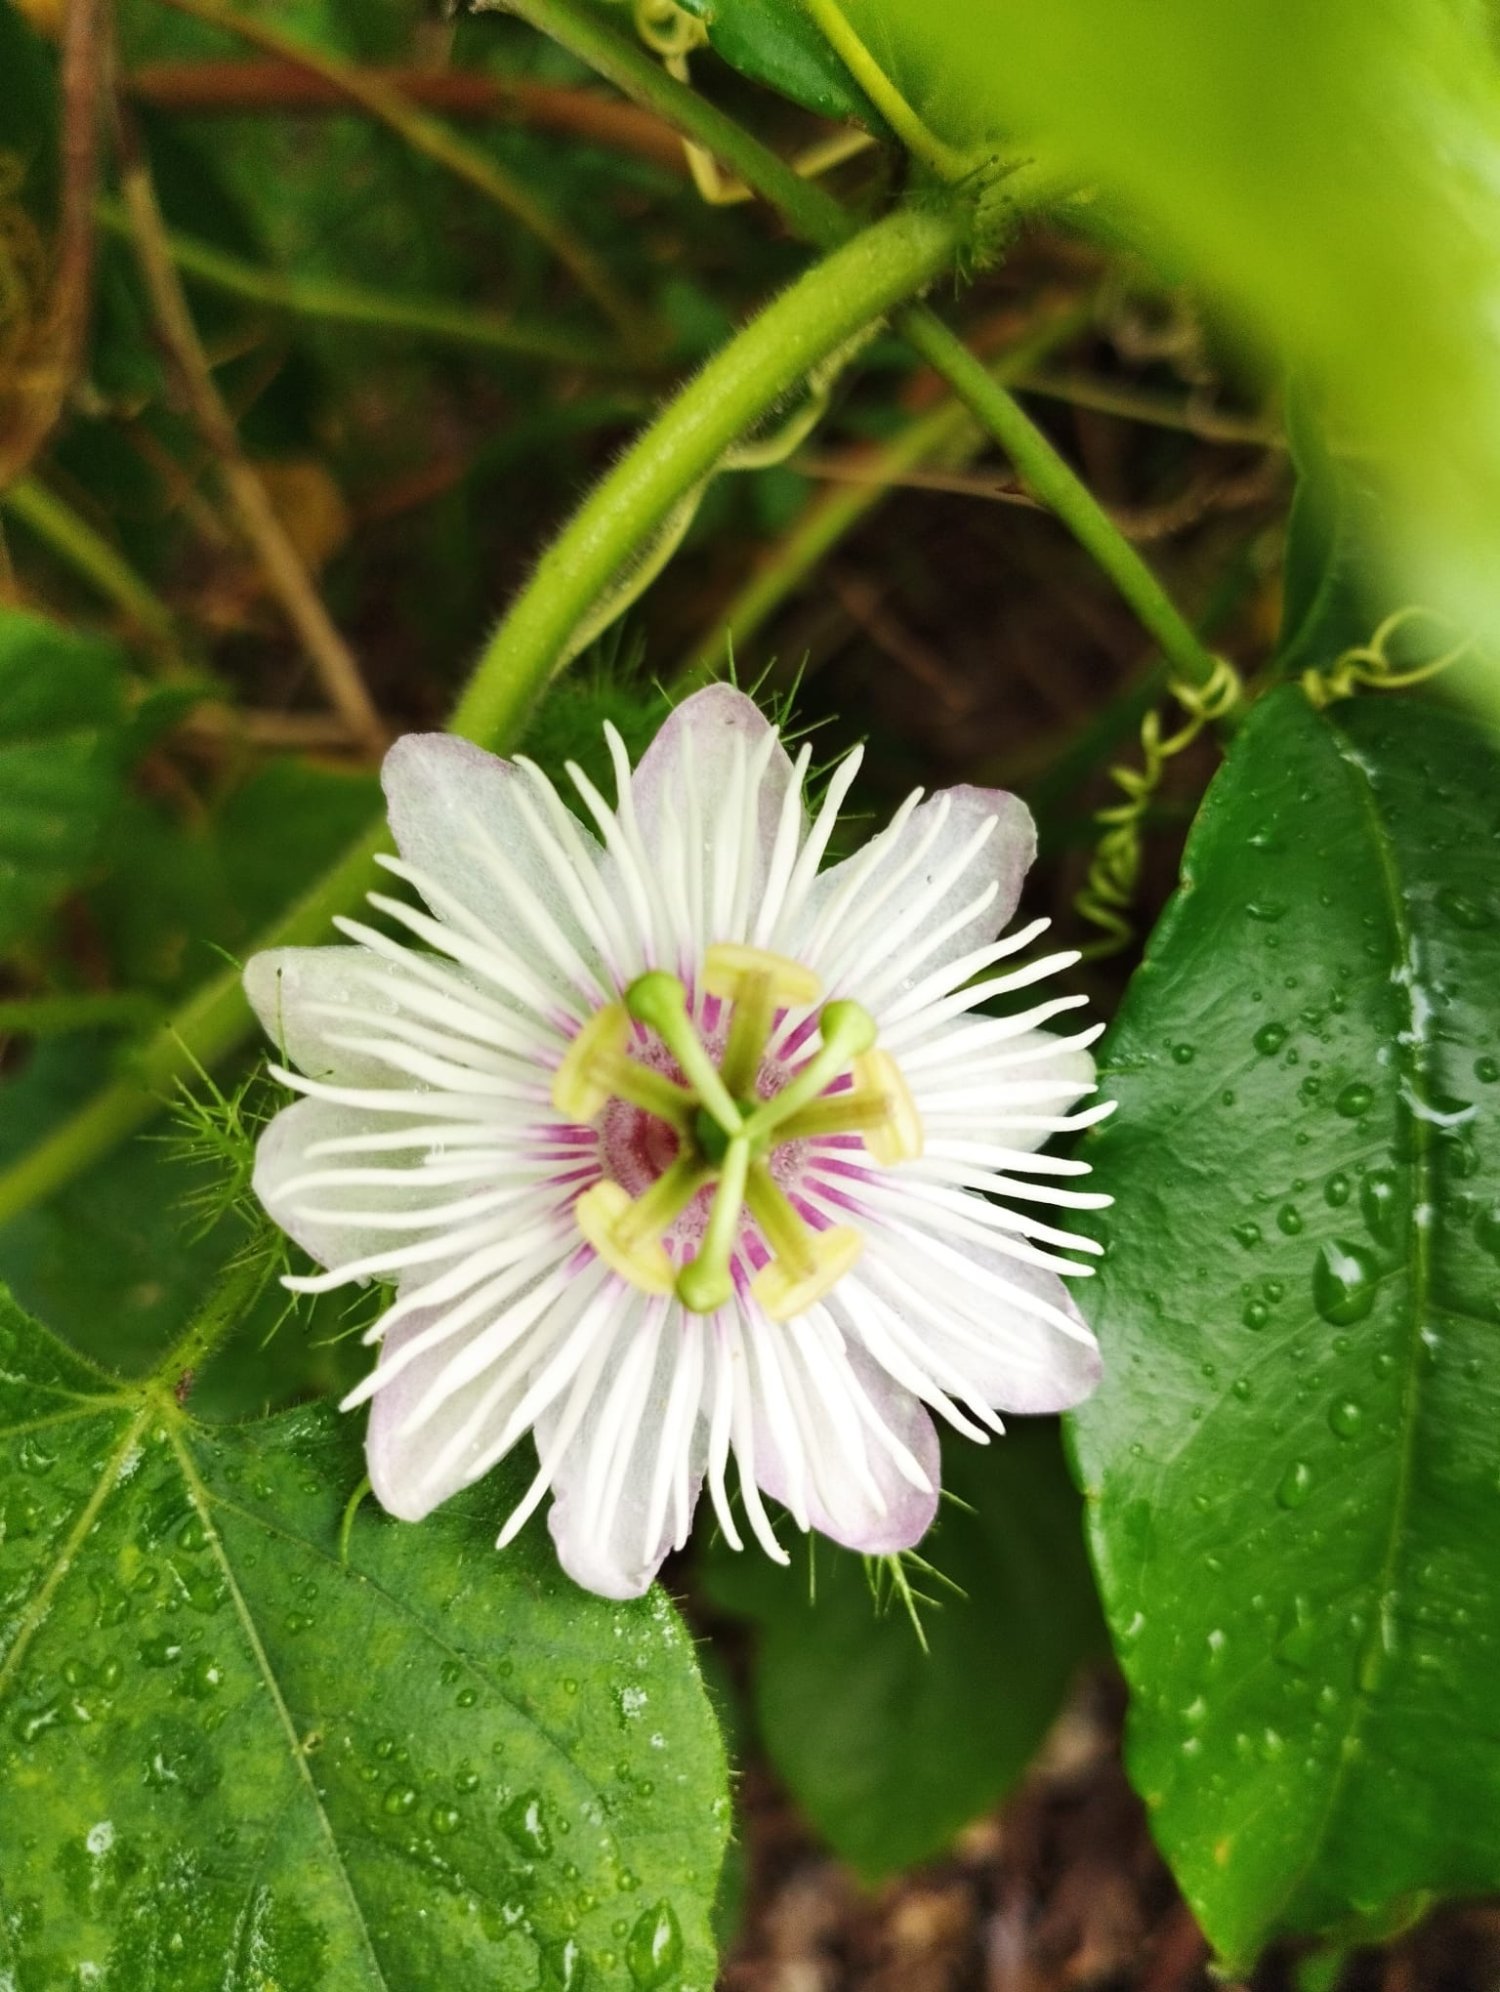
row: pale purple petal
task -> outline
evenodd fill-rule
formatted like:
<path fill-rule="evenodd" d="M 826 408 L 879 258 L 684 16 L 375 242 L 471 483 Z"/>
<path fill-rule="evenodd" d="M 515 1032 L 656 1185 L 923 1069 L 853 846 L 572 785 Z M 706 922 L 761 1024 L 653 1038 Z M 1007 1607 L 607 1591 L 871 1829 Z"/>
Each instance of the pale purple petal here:
<path fill-rule="evenodd" d="M 654 1349 L 642 1339 L 654 1331 L 638 1321 L 618 1337 L 554 1468 L 549 1527 L 563 1569 L 582 1587 L 609 1598 L 626 1599 L 644 1594 L 667 1554 L 685 1539 L 706 1469 L 707 1428 L 692 1377 L 683 1367 L 696 1355 L 699 1379 L 704 1323 L 674 1305 L 658 1323 Z M 546 1461 L 558 1437 L 568 1406 L 561 1400 L 536 1420 L 538 1454 Z"/>
<path fill-rule="evenodd" d="M 388 1157 L 381 1184 L 322 1185 L 315 1179 L 324 1172 L 381 1164 L 381 1157 L 312 1155 L 308 1151 L 323 1143 L 367 1134 L 371 1117 L 362 1110 L 316 1099 L 303 1099 L 281 1110 L 263 1131 L 257 1143 L 252 1188 L 277 1225 L 319 1264 L 329 1268 L 349 1264 L 391 1246 L 392 1233 L 369 1218 L 395 1212 L 412 1212 L 447 1201 L 461 1192 L 425 1182 L 419 1166 L 409 1156 Z M 336 1215 L 342 1206 L 354 1214 Z M 400 1125 L 393 1115 L 388 1125 Z"/>
<path fill-rule="evenodd" d="M 803 911 L 790 951 L 821 972 L 835 991 L 859 997 L 876 1015 L 921 979 L 995 941 L 1017 911 L 1023 879 L 1035 856 L 1035 827 L 1026 805 L 1008 792 L 960 785 L 927 799 L 850 858 L 820 874 Z"/>
<path fill-rule="evenodd" d="M 539 831 L 528 780 L 512 764 L 448 734 L 411 734 L 399 739 L 387 754 L 382 771 L 391 827 L 403 860 L 458 901 L 500 945 L 549 986 L 591 983 L 601 964 L 557 876 L 570 863 L 547 830 Z M 579 834 L 593 864 L 599 862 L 599 847 L 580 825 Z M 574 958 L 588 973 L 579 976 Z"/>
<path fill-rule="evenodd" d="M 268 1035 L 286 1061 L 311 1077 L 349 1084 L 392 1083 L 391 1068 L 378 1054 L 329 1043 L 331 1035 L 380 1036 L 379 1024 L 353 1020 L 352 1012 L 363 1011 L 394 1020 L 402 1009 L 397 985 L 383 960 L 362 946 L 286 947 L 258 953 L 245 966 L 243 981 L 248 1000 Z"/>
<path fill-rule="evenodd" d="M 943 1232 L 925 1236 L 915 1229 L 898 1237 L 887 1227 L 871 1226 L 864 1258 L 834 1296 L 835 1313 L 863 1324 L 867 1302 L 875 1301 L 876 1317 L 893 1316 L 918 1358 L 931 1358 L 935 1380 L 963 1378 L 973 1400 L 998 1410 L 1038 1416 L 1071 1409 L 1092 1394 L 1103 1371 L 1098 1346 L 1064 1280 L 1052 1270 L 1024 1262 L 998 1246 Z M 913 1227 L 922 1223 L 919 1205 L 911 1213 Z"/>
<path fill-rule="evenodd" d="M 758 1326 L 756 1350 L 767 1355 L 762 1337 L 774 1335 L 779 1384 L 770 1400 L 763 1388 L 756 1392 L 754 1474 L 760 1488 L 795 1513 L 803 1509 L 810 1526 L 837 1542 L 866 1554 L 890 1554 L 914 1546 L 932 1525 L 939 1498 L 941 1462 L 937 1435 L 925 1407 L 873 1362 L 855 1337 L 830 1337 L 819 1365 L 808 1361 L 794 1329 L 810 1337 L 811 1323 Z M 870 1426 L 878 1421 L 896 1444 L 885 1444 Z M 897 1464 L 896 1447 L 909 1456 L 906 1472 Z"/>
<path fill-rule="evenodd" d="M 744 939 L 766 885 L 781 814 L 795 779 L 793 764 L 772 727 L 751 699 L 731 687 L 716 684 L 693 695 L 674 710 L 635 769 L 630 788 L 630 800 L 647 860 L 658 873 L 693 866 L 686 895 L 701 946 L 715 939 Z M 715 917 L 715 865 L 725 866 L 723 902 L 738 910 L 738 920 Z"/>

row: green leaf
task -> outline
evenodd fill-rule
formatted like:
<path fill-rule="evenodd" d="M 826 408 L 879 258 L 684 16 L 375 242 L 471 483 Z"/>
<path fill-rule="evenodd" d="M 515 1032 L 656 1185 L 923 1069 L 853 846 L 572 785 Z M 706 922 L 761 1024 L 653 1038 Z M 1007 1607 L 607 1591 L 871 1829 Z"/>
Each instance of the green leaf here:
<path fill-rule="evenodd" d="M 622 1985 L 709 1988 L 715 1967 L 708 1922 L 728 1816 L 723 1755 L 686 1631 L 662 1592 L 623 1607 L 581 1593 L 561 1577 L 542 1530 L 497 1555 L 492 1536 L 519 1480 L 504 1474 L 417 1527 L 360 1508 L 342 1559 L 339 1520 L 362 1469 L 354 1429 L 322 1408 L 237 1427 L 202 1427 L 177 1406 L 169 1381 L 128 1387 L 86 1364 L 0 1299 L 0 1776 L 0 1975 L 21 1986 L 269 1992 L 445 1987 L 460 1992 Z"/>
<path fill-rule="evenodd" d="M 1107 1359 L 1103 1389 L 1072 1421 L 1102 1591 L 1133 1696 L 1128 1759 L 1162 1845 L 1206 1931 L 1236 1971 L 1277 1931 L 1309 1932 L 1397 1913 L 1422 1893 L 1480 1893 L 1500 1886 L 1500 1568 L 1500 1410 L 1494 1354 L 1500 1330 L 1500 885 L 1500 744 L 1439 707 L 1378 696 L 1316 712 L 1290 687 L 1256 706 L 1205 803 L 1185 856 L 1183 887 L 1162 921 L 1114 1029 L 1103 1081 L 1120 1111 L 1087 1146 L 1101 1188 L 1117 1198 L 1090 1311 Z"/>
<path fill-rule="evenodd" d="M 121 796 L 120 750 L 124 735 L 120 658 L 112 645 L 71 633 L 36 616 L 0 609 L 0 953 L 25 937 L 36 921 L 86 875 Z"/>
<path fill-rule="evenodd" d="M 913 1566 L 909 1582 L 932 1603 L 918 1605 L 926 1652 L 899 1598 L 876 1599 L 862 1558 L 818 1543 L 812 1583 L 801 1557 L 785 1570 L 758 1555 L 716 1547 L 709 1569 L 710 1593 L 718 1604 L 757 1623 L 754 1701 L 763 1739 L 783 1778 L 834 1849 L 868 1879 L 878 1878 L 940 1852 L 957 1830 L 998 1801 L 1023 1772 L 1057 1710 L 1077 1665 L 1101 1640 L 1093 1589 L 1083 1552 L 1077 1505 L 1050 1424 L 1020 1424 L 989 1450 L 958 1444 L 945 1451 L 945 1485 L 954 1496 L 921 1552 L 946 1583 Z"/>
<path fill-rule="evenodd" d="M 715 53 L 745 74 L 821 115 L 857 121 L 881 130 L 884 124 L 809 16 L 798 5 L 782 0 L 681 0 L 685 11 L 705 21 Z"/>

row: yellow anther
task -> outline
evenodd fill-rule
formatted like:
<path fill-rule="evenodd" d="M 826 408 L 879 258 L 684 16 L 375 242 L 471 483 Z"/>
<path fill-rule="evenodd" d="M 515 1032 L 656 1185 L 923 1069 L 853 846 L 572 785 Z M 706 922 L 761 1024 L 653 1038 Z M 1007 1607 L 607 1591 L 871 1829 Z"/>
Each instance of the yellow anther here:
<path fill-rule="evenodd" d="M 776 1258 L 763 1267 L 752 1282 L 751 1293 L 767 1316 L 774 1321 L 788 1321 L 818 1301 L 855 1265 L 864 1244 L 860 1234 L 851 1228 L 839 1227 L 812 1234 L 813 1269 L 807 1273 Z"/>
<path fill-rule="evenodd" d="M 609 1065 L 623 1055 L 630 1036 L 630 1020 L 623 1003 L 613 1003 L 598 1011 L 574 1038 L 554 1077 L 551 1094 L 553 1107 L 562 1119 L 578 1123 L 590 1123 L 601 1113 L 613 1092 L 606 1075 Z"/>
<path fill-rule="evenodd" d="M 855 1059 L 853 1069 L 856 1087 L 883 1094 L 888 1105 L 884 1118 L 861 1130 L 865 1147 L 875 1161 L 885 1167 L 920 1158 L 925 1144 L 922 1122 L 903 1074 L 891 1054 L 876 1048 Z"/>
<path fill-rule="evenodd" d="M 732 1017 L 720 1069 L 726 1085 L 735 1097 L 752 1095 L 777 1012 L 818 1002 L 822 985 L 815 973 L 796 962 L 766 950 L 735 943 L 719 943 L 706 952 L 702 983 L 708 994 L 732 1001 Z"/>
<path fill-rule="evenodd" d="M 736 943 L 721 943 L 711 946 L 705 954 L 702 979 L 704 990 L 715 997 L 734 999 L 741 995 L 746 980 L 765 978 L 775 1008 L 810 1006 L 819 1000 L 823 989 L 816 972 L 793 960 L 767 950 Z"/>
<path fill-rule="evenodd" d="M 659 1237 L 622 1237 L 622 1228 L 634 1207 L 632 1199 L 619 1184 L 603 1180 L 581 1195 L 574 1209 L 581 1234 L 610 1268 L 632 1285 L 648 1294 L 663 1295 L 672 1292 L 677 1272 Z"/>

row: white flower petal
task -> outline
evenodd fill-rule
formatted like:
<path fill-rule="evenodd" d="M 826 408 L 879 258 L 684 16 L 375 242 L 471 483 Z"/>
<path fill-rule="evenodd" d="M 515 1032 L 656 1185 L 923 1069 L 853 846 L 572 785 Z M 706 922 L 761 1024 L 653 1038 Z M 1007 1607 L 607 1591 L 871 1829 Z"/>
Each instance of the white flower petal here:
<path fill-rule="evenodd" d="M 382 770 L 392 830 L 404 861 L 449 894 L 488 931 L 497 946 L 521 961 L 544 984 L 600 992 L 605 986 L 598 951 L 586 933 L 559 877 L 576 865 L 535 810 L 523 803 L 525 778 L 514 766 L 452 735 L 424 734 L 403 736 L 388 752 Z"/>
<path fill-rule="evenodd" d="M 841 992 L 857 996 L 879 1017 L 883 1007 L 943 966 L 993 942 L 1014 915 L 1023 880 L 1035 854 L 1035 828 L 1025 804 L 1007 792 L 962 785 L 944 791 L 908 811 L 855 856 L 821 874 L 806 903 L 804 935 L 812 935 L 826 910 L 837 908 L 837 918 L 826 922 L 814 948 L 788 949 L 824 973 Z M 887 895 L 881 881 L 899 876 L 901 882 Z M 851 881 L 869 881 L 851 894 Z"/>
<path fill-rule="evenodd" d="M 764 896 L 787 797 L 797 783 L 793 764 L 771 726 L 748 696 L 719 684 L 694 694 L 675 709 L 635 769 L 628 793 L 645 856 L 659 877 L 681 880 L 697 953 L 715 940 L 748 939 Z"/>
<path fill-rule="evenodd" d="M 242 979 L 248 1000 L 271 1040 L 298 1069 L 316 1078 L 335 1078 L 347 1083 L 381 1078 L 388 1070 L 381 1056 L 334 1045 L 329 1038 L 339 1031 L 339 1011 L 375 1011 L 395 1019 L 403 1011 L 395 974 L 378 956 L 361 946 L 286 947 L 259 953 L 247 962 Z"/>
<path fill-rule="evenodd" d="M 964 1378 L 970 1399 L 1001 1411 L 1041 1415 L 1070 1409 L 1091 1394 L 1103 1370 L 1097 1344 L 1061 1276 L 973 1238 L 930 1237 L 884 1227 L 871 1230 L 863 1260 L 833 1296 L 836 1303 L 847 1288 L 861 1291 L 904 1331 L 903 1346 L 927 1352 L 951 1376 Z"/>
<path fill-rule="evenodd" d="M 598 1282 L 578 1282 L 537 1321 L 528 1314 L 512 1336 L 503 1335 L 507 1313 L 519 1304 L 516 1298 L 475 1315 L 471 1308 L 435 1306 L 404 1315 L 383 1338 L 376 1373 L 353 1397 L 373 1396 L 365 1442 L 371 1484 L 385 1509 L 403 1519 L 417 1520 L 491 1468 L 525 1432 L 514 1416 L 545 1360 L 586 1315 L 598 1292 Z M 443 1393 L 445 1382 L 471 1352 L 483 1346 L 488 1338 L 494 1350 L 484 1371 L 466 1388 Z M 466 1317 L 457 1333 L 443 1331 L 447 1315 Z M 530 1281 L 530 1293 L 548 1282 L 544 1273 Z M 566 1246 L 554 1254 L 554 1266 L 565 1256 Z"/>
<path fill-rule="evenodd" d="M 798 1521 L 853 1549 L 870 1554 L 893 1553 L 916 1544 L 932 1523 L 939 1498 L 941 1463 L 936 1431 L 924 1407 L 871 1359 L 857 1337 L 841 1335 L 829 1311 L 819 1308 L 791 1324 L 747 1323 L 747 1339 L 757 1370 L 754 1473 L 760 1488 L 787 1507 Z"/>
<path fill-rule="evenodd" d="M 679 1387 L 685 1363 L 691 1363 L 689 1378 L 702 1375 L 703 1321 L 678 1307 L 647 1303 L 614 1341 L 603 1371 L 552 1470 L 554 1497 L 548 1523 L 563 1568 L 581 1586 L 610 1598 L 627 1599 L 645 1593 L 669 1550 L 685 1537 L 684 1521 L 694 1508 L 706 1465 L 708 1431 L 698 1392 Z M 536 1420 L 537 1451 L 545 1463 L 553 1451 L 567 1407 L 554 1407 Z M 688 1342 L 696 1344 L 691 1359 L 685 1353 Z"/>
<path fill-rule="evenodd" d="M 257 1144 L 252 1188 L 275 1222 L 318 1263 L 329 1268 L 351 1263 L 387 1247 L 391 1235 L 379 1225 L 381 1214 L 413 1213 L 462 1193 L 448 1183 L 441 1187 L 425 1179 L 421 1169 L 405 1167 L 385 1172 L 380 1184 L 350 1189 L 346 1194 L 353 1216 L 329 1215 L 329 1205 L 338 1201 L 333 1192 L 300 1187 L 309 1177 L 338 1165 L 308 1154 L 318 1143 L 355 1137 L 366 1129 L 369 1118 L 359 1109 L 307 1098 L 282 1109 L 264 1130 Z M 361 1221 L 360 1212 L 377 1221 Z"/>
<path fill-rule="evenodd" d="M 410 1412 L 444 1369 L 452 1352 L 445 1343 L 410 1362 L 373 1396 L 366 1436 L 367 1468 L 373 1491 L 384 1509 L 401 1520 L 419 1521 L 476 1477 L 468 1459 L 449 1464 L 440 1475 L 432 1467 L 444 1443 L 460 1430 L 469 1408 L 462 1400 L 451 1400 L 418 1434 L 403 1433 Z M 410 1314 L 382 1340 L 378 1365 L 390 1366 L 406 1345 L 431 1328 L 439 1312 Z M 503 1425 L 510 1406 L 502 1403 L 495 1411 L 496 1428 Z"/>

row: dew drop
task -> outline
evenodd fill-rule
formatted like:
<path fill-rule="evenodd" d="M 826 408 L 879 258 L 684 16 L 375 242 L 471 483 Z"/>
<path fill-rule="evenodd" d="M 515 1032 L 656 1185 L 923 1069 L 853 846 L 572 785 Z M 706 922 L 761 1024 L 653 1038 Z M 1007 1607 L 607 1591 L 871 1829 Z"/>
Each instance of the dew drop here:
<path fill-rule="evenodd" d="M 1387 1246 L 1394 1246 L 1397 1220 L 1398 1181 L 1395 1171 L 1388 1167 L 1378 1167 L 1368 1172 L 1361 1186 L 1360 1205 L 1364 1222 L 1377 1242 Z"/>
<path fill-rule="evenodd" d="M 1272 1021 L 1260 1027 L 1255 1033 L 1252 1041 L 1257 1052 L 1265 1056 L 1274 1055 L 1285 1042 L 1288 1034 L 1287 1028 L 1283 1023 Z"/>
<path fill-rule="evenodd" d="M 1279 1229 L 1286 1235 L 1295 1236 L 1301 1233 L 1304 1227 L 1304 1221 L 1300 1212 L 1294 1204 L 1286 1203 L 1278 1211 L 1276 1220 Z"/>
<path fill-rule="evenodd" d="M 1353 1438 L 1361 1427 L 1363 1420 L 1363 1409 L 1356 1399 L 1344 1398 L 1334 1402 L 1328 1413 L 1328 1423 L 1335 1436 L 1345 1439 Z"/>
<path fill-rule="evenodd" d="M 1263 923 L 1276 923 L 1284 917 L 1289 909 L 1287 903 L 1273 900 L 1258 900 L 1247 903 L 1246 911 L 1250 918 Z"/>
<path fill-rule="evenodd" d="M 1180 1065 L 1189 1065 L 1196 1056 L 1196 1047 L 1187 1043 L 1179 1043 L 1172 1048 L 1172 1055 L 1174 1062 Z"/>
<path fill-rule="evenodd" d="M 1356 1081 L 1343 1086 L 1335 1101 L 1335 1110 L 1345 1118 L 1356 1119 L 1368 1112 L 1373 1103 L 1373 1090 L 1367 1083 Z"/>
<path fill-rule="evenodd" d="M 1276 1499 L 1279 1505 L 1287 1509 L 1295 1509 L 1304 1505 L 1310 1493 L 1312 1484 L 1312 1472 L 1304 1461 L 1294 1461 L 1286 1470 L 1276 1488 Z"/>
<path fill-rule="evenodd" d="M 1336 1208 L 1343 1207 L 1349 1200 L 1352 1189 L 1351 1178 L 1345 1172 L 1336 1172 L 1328 1178 L 1324 1186 L 1325 1199 L 1330 1206 Z"/>
<path fill-rule="evenodd" d="M 387 1792 L 383 1802 L 383 1808 L 386 1813 L 393 1816 L 400 1816 L 411 1812 L 417 1806 L 419 1794 L 413 1787 L 406 1785 L 392 1786 Z"/>
<path fill-rule="evenodd" d="M 637 1918 L 625 1943 L 626 1962 L 634 1983 L 645 1992 L 666 1984 L 680 1972 L 683 1945 L 680 1927 L 670 1902 L 663 1900 Z"/>
<path fill-rule="evenodd" d="M 526 1852 L 542 1860 L 550 1854 L 552 1842 L 539 1793 L 523 1792 L 512 1800 L 501 1815 L 501 1822 L 508 1835 Z"/>
<path fill-rule="evenodd" d="M 1475 900 L 1449 886 L 1444 886 L 1436 893 L 1436 904 L 1455 924 L 1467 930 L 1480 930 L 1493 924 L 1488 909 Z"/>
<path fill-rule="evenodd" d="M 1270 1309 L 1264 1301 L 1257 1299 L 1252 1299 L 1246 1303 L 1242 1315 L 1243 1324 L 1253 1331 L 1259 1331 L 1265 1328 L 1270 1318 Z"/>
<path fill-rule="evenodd" d="M 1252 1220 L 1248 1220 L 1233 1227 L 1233 1236 L 1242 1247 L 1248 1250 L 1260 1243 L 1262 1236 L 1261 1226 Z"/>
<path fill-rule="evenodd" d="M 1500 1060 L 1486 1054 L 1477 1059 L 1474 1066 L 1475 1077 L 1483 1084 L 1492 1084 L 1500 1080 Z"/>
<path fill-rule="evenodd" d="M 1333 1240 L 1322 1245 L 1314 1265 L 1312 1279 L 1314 1302 L 1320 1314 L 1334 1325 L 1351 1325 L 1367 1317 L 1373 1309 L 1378 1269 L 1372 1255 L 1364 1247 L 1341 1240 Z"/>

